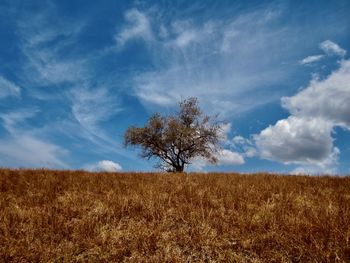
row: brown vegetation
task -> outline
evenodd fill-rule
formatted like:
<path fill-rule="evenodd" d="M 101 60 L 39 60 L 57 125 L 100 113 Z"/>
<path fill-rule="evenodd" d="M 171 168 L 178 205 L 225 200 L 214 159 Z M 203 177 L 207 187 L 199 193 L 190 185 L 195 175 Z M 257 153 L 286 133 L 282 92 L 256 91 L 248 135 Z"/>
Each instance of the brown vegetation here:
<path fill-rule="evenodd" d="M 18 170 L 14 171 L 3 169 L 0 173 L 0 262 L 7 262 L 350 262 L 350 178 L 286 176 L 259 174 L 249 175 L 227 174 L 125 174 L 87 173 L 78 171 Z"/>
<path fill-rule="evenodd" d="M 212 163 L 218 163 L 217 155 L 219 149 L 223 123 L 220 123 L 216 118 L 205 115 L 200 109 L 197 98 L 193 97 L 179 102 L 179 108 L 176 114 L 163 116 L 158 113 L 152 115 L 144 127 L 140 128 L 132 126 L 127 129 L 124 136 L 124 142 L 125 146 L 139 146 L 142 150 L 140 156 L 147 159 L 156 158 L 158 162 L 155 167 L 170 172 L 182 172 L 194 159 L 199 157 Z"/>

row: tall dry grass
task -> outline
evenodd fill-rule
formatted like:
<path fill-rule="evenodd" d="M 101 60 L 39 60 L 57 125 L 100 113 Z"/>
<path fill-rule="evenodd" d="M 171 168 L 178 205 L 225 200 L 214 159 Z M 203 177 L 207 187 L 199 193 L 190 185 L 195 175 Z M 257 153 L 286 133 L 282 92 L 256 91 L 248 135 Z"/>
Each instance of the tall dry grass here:
<path fill-rule="evenodd" d="M 0 175 L 0 262 L 350 262 L 350 178 L 291 176 L 284 176 L 260 174 L 247 175 L 229 174 L 150 174 L 122 173 L 118 174 L 88 173 L 76 171 L 22 170 L 17 171 L 2 169 Z"/>

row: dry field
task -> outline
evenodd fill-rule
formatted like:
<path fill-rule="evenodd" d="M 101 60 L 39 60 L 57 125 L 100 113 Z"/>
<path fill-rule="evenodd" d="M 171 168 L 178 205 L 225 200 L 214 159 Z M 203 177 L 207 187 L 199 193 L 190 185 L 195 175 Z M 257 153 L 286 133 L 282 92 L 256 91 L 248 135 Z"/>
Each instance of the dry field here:
<path fill-rule="evenodd" d="M 87 173 L 79 171 L 19 170 L 0 169 L 0 262 L 350 262 L 350 177 L 344 178 L 270 175 L 262 174 L 245 175 L 231 174 L 125 174 Z"/>

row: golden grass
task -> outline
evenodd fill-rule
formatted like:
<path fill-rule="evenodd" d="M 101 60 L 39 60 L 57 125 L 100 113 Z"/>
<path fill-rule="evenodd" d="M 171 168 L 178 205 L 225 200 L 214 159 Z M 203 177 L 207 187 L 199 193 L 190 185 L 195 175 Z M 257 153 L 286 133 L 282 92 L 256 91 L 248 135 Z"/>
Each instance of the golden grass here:
<path fill-rule="evenodd" d="M 26 170 L 13 170 L 1 169 L 0 177 L 0 262 L 7 262 L 350 262 L 350 178 L 293 176 L 285 176 L 261 174 L 246 175 L 232 174 L 147 174 L 125 173 L 111 174 L 74 171 Z"/>

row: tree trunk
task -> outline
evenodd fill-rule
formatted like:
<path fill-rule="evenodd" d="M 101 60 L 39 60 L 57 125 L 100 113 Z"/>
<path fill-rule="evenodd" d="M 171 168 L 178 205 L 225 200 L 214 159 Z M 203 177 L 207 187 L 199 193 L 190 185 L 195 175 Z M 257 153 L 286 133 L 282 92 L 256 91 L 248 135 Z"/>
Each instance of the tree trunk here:
<path fill-rule="evenodd" d="M 182 172 L 184 171 L 184 167 L 180 165 L 180 166 L 173 167 L 175 168 L 175 172 L 183 173 Z"/>

